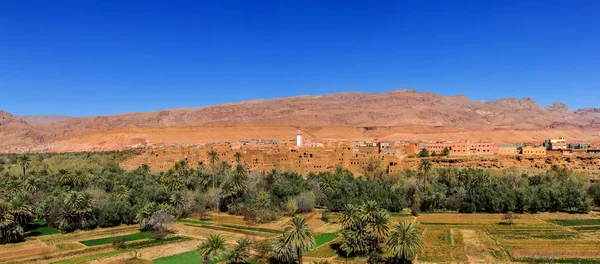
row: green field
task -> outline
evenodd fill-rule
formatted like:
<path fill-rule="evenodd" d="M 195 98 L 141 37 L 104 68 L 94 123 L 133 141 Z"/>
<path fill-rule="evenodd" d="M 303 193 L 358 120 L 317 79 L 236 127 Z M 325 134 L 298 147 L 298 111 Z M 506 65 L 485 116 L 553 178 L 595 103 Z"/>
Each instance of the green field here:
<path fill-rule="evenodd" d="M 271 229 L 254 227 L 229 224 L 220 224 L 210 223 L 205 221 L 201 221 L 189 219 L 181 219 L 177 222 L 181 222 L 193 224 L 209 226 L 218 226 L 235 229 L 242 230 L 252 231 L 256 232 L 271 233 L 271 234 L 282 233 L 281 231 Z"/>
<path fill-rule="evenodd" d="M 337 238 L 338 236 L 337 234 L 327 233 L 326 234 L 322 234 L 315 237 L 315 247 L 318 247 L 325 244 L 330 242 Z"/>
<path fill-rule="evenodd" d="M 151 233 L 153 232 L 145 231 L 147 232 L 142 232 L 128 235 L 120 236 L 109 237 L 105 238 L 90 240 L 81 241 L 79 242 L 87 246 L 95 246 L 100 245 L 109 244 L 116 240 L 121 239 L 125 241 L 132 241 L 144 239 L 152 238 L 155 236 Z"/>
<path fill-rule="evenodd" d="M 190 251 L 183 253 L 179 254 L 165 257 L 153 260 L 153 264 L 195 264 L 202 263 L 202 256 L 195 251 Z M 211 263 L 217 263 L 222 261 L 226 259 L 229 253 L 225 253 L 219 258 L 215 261 L 211 261 Z"/>
<path fill-rule="evenodd" d="M 188 219 L 180 219 L 176 221 L 180 222 L 196 224 L 205 225 L 209 225 L 210 223 L 203 221 Z"/>
<path fill-rule="evenodd" d="M 60 231 L 56 229 L 47 226 L 46 222 L 42 220 L 37 220 L 35 223 L 35 229 L 29 230 L 26 234 L 26 236 L 42 236 L 47 235 L 56 234 L 60 233 Z"/>
<path fill-rule="evenodd" d="M 600 225 L 600 219 L 577 219 L 573 220 L 551 220 L 550 222 L 563 226 L 575 226 L 594 225 Z"/>
<path fill-rule="evenodd" d="M 281 233 L 281 231 L 270 229 L 263 228 L 259 228 L 244 226 L 235 225 L 227 224 L 219 224 L 219 226 L 221 226 L 229 228 L 245 230 L 252 231 L 268 233 L 276 234 L 277 233 Z"/>

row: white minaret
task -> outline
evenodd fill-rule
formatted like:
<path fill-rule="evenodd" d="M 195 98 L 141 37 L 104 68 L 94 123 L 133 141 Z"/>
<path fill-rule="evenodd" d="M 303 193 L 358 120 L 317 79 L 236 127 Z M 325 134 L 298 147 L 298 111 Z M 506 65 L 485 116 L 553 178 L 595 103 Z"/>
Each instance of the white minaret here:
<path fill-rule="evenodd" d="M 302 134 L 301 130 L 298 130 L 296 140 L 297 140 L 296 147 L 301 147 L 302 145 Z"/>

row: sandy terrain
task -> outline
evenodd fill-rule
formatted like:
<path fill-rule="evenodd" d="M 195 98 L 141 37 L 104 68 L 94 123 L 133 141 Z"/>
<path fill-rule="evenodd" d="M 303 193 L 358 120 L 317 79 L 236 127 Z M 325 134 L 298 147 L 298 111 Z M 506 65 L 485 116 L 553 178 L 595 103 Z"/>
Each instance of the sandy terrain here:
<path fill-rule="evenodd" d="M 240 126 L 203 126 L 179 127 L 127 128 L 116 128 L 93 132 L 85 132 L 64 136 L 45 144 L 51 147 L 50 151 L 57 152 L 97 150 L 110 150 L 126 148 L 140 143 L 165 144 L 185 143 L 190 144 L 203 144 L 213 142 L 233 142 L 252 139 L 263 139 L 283 141 L 294 140 L 297 129 L 302 129 L 306 142 L 321 140 L 347 141 L 356 140 L 374 140 L 391 141 L 395 140 L 470 141 L 488 140 L 500 144 L 511 144 L 515 142 L 540 142 L 546 139 L 564 136 L 571 142 L 581 141 L 586 142 L 600 140 L 600 129 L 548 129 L 526 130 L 465 130 L 448 127 L 414 126 L 394 127 L 378 127 L 367 130 L 362 127 L 308 127 L 277 125 L 242 125 Z"/>

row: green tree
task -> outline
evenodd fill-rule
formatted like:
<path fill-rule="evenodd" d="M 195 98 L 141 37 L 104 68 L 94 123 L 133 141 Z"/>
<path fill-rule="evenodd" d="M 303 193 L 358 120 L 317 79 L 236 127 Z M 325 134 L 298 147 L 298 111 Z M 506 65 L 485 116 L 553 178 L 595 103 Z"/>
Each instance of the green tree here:
<path fill-rule="evenodd" d="M 306 219 L 300 216 L 297 216 L 292 218 L 290 225 L 286 228 L 284 234 L 282 235 L 283 239 L 283 245 L 291 250 L 296 252 L 297 262 L 299 264 L 303 264 L 302 256 L 302 252 L 308 250 L 315 245 L 315 240 L 313 232 L 308 225 Z"/>
<path fill-rule="evenodd" d="M 387 244 L 394 257 L 398 260 L 402 260 L 405 264 L 407 259 L 407 258 L 411 258 L 415 255 L 421 250 L 422 246 L 422 235 L 420 231 L 415 224 L 403 221 L 393 229 L 388 240 Z"/>
<path fill-rule="evenodd" d="M 206 240 L 199 244 L 196 250 L 203 258 L 203 263 L 207 264 L 215 260 L 227 250 L 227 248 L 225 244 L 225 240 L 221 234 L 210 234 Z"/>
<path fill-rule="evenodd" d="M 228 262 L 233 264 L 237 264 L 248 263 L 250 259 L 250 257 L 251 241 L 247 238 L 239 238 L 236 242 L 238 243 L 237 244 L 228 258 Z"/>
<path fill-rule="evenodd" d="M 421 150 L 418 155 L 418 157 L 429 157 L 430 155 L 428 150 L 426 149 L 428 148 L 425 148 L 421 149 Z"/>
<path fill-rule="evenodd" d="M 243 156 L 240 152 L 236 152 L 234 155 L 235 159 L 236 159 L 236 163 L 240 164 L 241 160 Z"/>
<path fill-rule="evenodd" d="M 209 151 L 211 152 L 208 152 L 209 157 L 213 173 L 212 172 L 213 176 L 212 182 L 213 188 L 215 188 L 216 180 L 216 163 L 219 161 L 219 157 L 217 152 L 213 150 Z"/>
<path fill-rule="evenodd" d="M 31 164 L 30 164 L 32 160 L 31 159 L 28 155 L 22 155 L 17 158 L 17 161 L 22 170 L 22 176 L 25 177 L 26 175 L 26 171 L 29 167 L 30 169 Z"/>
<path fill-rule="evenodd" d="M 444 147 L 443 151 L 443 155 L 448 156 L 450 153 L 450 151 L 448 147 Z"/>
<path fill-rule="evenodd" d="M 15 219 L 14 215 L 12 213 L 12 208 L 10 204 L 4 200 L 0 200 L 0 243 L 4 244 L 5 243 L 11 243 L 21 241 L 23 238 L 23 228 L 19 225 Z"/>
<path fill-rule="evenodd" d="M 429 160 L 423 159 L 425 160 L 421 160 L 421 161 L 418 168 L 421 173 L 421 175 L 423 179 L 423 185 L 426 185 L 428 181 L 429 174 L 432 169 L 432 164 Z"/>
<path fill-rule="evenodd" d="M 375 217 L 372 222 L 368 223 L 367 228 L 368 231 L 376 238 L 378 242 L 384 242 L 387 237 L 389 233 L 389 213 L 385 211 L 381 210 L 376 213 Z"/>

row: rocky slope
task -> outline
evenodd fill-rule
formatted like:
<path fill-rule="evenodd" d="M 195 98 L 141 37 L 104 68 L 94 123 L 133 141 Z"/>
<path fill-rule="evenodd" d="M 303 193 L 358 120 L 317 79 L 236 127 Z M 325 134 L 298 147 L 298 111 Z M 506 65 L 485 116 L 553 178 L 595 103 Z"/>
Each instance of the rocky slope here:
<path fill-rule="evenodd" d="M 61 115 L 22 115 L 17 117 L 19 118 L 31 125 L 35 125 L 46 124 L 52 123 L 65 120 L 66 120 L 72 117 L 69 116 Z"/>
<path fill-rule="evenodd" d="M 23 120 L 8 113 L 0 110 L 0 147 L 15 146 L 31 146 L 43 143 L 45 138 L 47 135 L 38 129 L 32 127 L 27 123 Z"/>
<path fill-rule="evenodd" d="M 72 118 L 55 122 L 37 122 L 30 124 L 20 119 L 11 123 L 24 130 L 11 133 L 15 138 L 5 142 L 37 142 L 57 140 L 108 129 L 133 127 L 141 128 L 187 126 L 229 125 L 341 126 L 364 127 L 386 126 L 390 127 L 403 126 L 429 126 L 450 127 L 463 130 L 524 129 L 575 129 L 600 128 L 600 108 L 587 108 L 574 111 L 561 103 L 556 103 L 544 108 L 529 98 L 517 99 L 513 97 L 491 101 L 473 101 L 462 95 L 444 96 L 428 92 L 422 93 L 409 90 L 398 90 L 385 93 L 342 93 L 314 96 L 303 96 L 265 100 L 254 100 L 200 108 L 167 110 L 147 113 L 132 113 L 117 115 L 80 118 Z M 22 133 L 29 128 L 30 133 Z M 18 138 L 27 135 L 28 138 Z"/>

